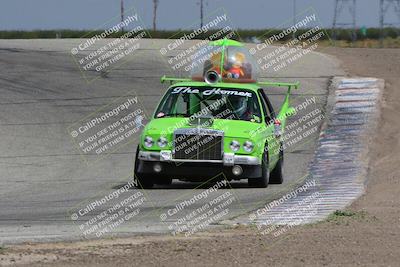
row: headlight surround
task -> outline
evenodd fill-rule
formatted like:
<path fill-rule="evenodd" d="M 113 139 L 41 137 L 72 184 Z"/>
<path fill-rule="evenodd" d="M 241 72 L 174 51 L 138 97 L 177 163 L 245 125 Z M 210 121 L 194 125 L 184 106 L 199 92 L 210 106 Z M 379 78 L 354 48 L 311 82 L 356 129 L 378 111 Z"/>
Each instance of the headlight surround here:
<path fill-rule="evenodd" d="M 247 152 L 249 152 L 249 153 L 253 151 L 254 147 L 254 146 L 253 142 L 252 142 L 248 140 L 246 141 L 245 141 L 243 145 L 243 149 Z"/>
<path fill-rule="evenodd" d="M 144 140 L 144 146 L 149 148 L 153 146 L 154 142 L 152 137 L 148 136 L 146 136 Z"/>
<path fill-rule="evenodd" d="M 157 142 L 158 146 L 162 148 L 166 147 L 168 143 L 168 140 L 164 137 L 160 137 Z"/>
<path fill-rule="evenodd" d="M 240 148 L 240 143 L 238 141 L 234 140 L 233 139 L 230 143 L 230 149 L 235 152 L 237 152 Z"/>

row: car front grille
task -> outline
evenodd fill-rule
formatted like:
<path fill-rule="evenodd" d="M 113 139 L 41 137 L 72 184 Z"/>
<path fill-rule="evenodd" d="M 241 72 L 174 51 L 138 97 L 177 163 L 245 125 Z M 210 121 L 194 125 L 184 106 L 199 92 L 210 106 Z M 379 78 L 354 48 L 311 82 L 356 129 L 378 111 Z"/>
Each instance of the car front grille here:
<path fill-rule="evenodd" d="M 189 129 L 179 129 L 175 131 L 174 136 L 174 158 L 177 159 L 205 160 L 222 160 L 223 138 L 223 131 L 213 130 L 198 128 L 191 128 Z"/>

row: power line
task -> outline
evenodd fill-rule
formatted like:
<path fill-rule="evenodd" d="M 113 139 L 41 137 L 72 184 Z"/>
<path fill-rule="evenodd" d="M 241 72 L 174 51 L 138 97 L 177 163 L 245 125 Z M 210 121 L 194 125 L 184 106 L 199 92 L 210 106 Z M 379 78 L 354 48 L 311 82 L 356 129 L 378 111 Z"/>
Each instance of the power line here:
<path fill-rule="evenodd" d="M 356 40 L 356 0 L 335 0 L 335 5 L 333 23 L 332 30 L 333 40 L 336 41 L 337 37 L 337 29 L 340 28 L 345 28 L 350 26 L 353 29 L 351 38 L 353 42 Z M 346 10 L 349 12 L 351 17 L 349 21 L 343 18 Z"/>
<path fill-rule="evenodd" d="M 203 0 L 199 0 L 201 1 L 197 2 L 197 5 L 201 6 L 200 7 L 200 27 L 203 27 L 204 23 L 204 5 L 206 5 L 207 7 L 208 3 L 208 2 Z"/>
<path fill-rule="evenodd" d="M 380 43 L 382 48 L 383 46 L 383 40 L 385 36 L 385 33 L 384 28 L 389 27 L 399 27 L 400 25 L 400 0 L 380 0 Z M 390 9 L 396 13 L 397 17 L 397 21 L 395 22 L 388 22 L 386 17 L 388 12 Z"/>
<path fill-rule="evenodd" d="M 200 0 L 200 27 L 203 27 L 203 25 L 204 11 L 203 0 Z"/>
<path fill-rule="evenodd" d="M 159 2 L 159 0 L 153 0 L 153 31 L 156 31 L 156 26 L 157 10 Z"/>
<path fill-rule="evenodd" d="M 124 0 L 121 0 L 120 3 L 121 20 L 121 24 L 124 20 Z M 123 33 L 124 31 L 124 27 L 122 25 L 121 29 Z"/>

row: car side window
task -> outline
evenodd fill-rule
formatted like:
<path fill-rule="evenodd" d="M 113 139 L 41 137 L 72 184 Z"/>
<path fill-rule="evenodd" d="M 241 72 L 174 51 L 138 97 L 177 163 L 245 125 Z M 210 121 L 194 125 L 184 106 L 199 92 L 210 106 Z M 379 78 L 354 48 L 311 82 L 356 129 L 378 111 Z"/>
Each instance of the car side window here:
<path fill-rule="evenodd" d="M 276 115 L 272 105 L 269 99 L 265 93 L 263 89 L 261 89 L 261 94 L 263 98 L 266 103 L 267 108 L 271 118 L 274 119 L 275 119 Z"/>
<path fill-rule="evenodd" d="M 270 111 L 268 107 L 268 104 L 265 98 L 265 93 L 264 95 L 263 89 L 260 88 L 258 91 L 261 100 L 261 104 L 265 117 L 266 117 L 265 120 L 267 122 L 271 120 L 271 115 Z"/>

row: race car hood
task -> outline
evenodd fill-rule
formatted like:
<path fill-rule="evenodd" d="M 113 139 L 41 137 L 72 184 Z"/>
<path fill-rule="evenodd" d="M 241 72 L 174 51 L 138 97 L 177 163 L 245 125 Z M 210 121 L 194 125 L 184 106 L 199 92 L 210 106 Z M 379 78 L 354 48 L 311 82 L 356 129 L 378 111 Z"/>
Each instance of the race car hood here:
<path fill-rule="evenodd" d="M 202 127 L 204 128 L 224 131 L 225 137 L 240 138 L 248 138 L 255 132 L 259 131 L 263 127 L 262 123 L 251 122 L 247 121 L 235 120 L 227 120 L 215 119 L 213 123 L 210 127 Z M 163 118 L 151 120 L 146 126 L 143 132 L 147 135 L 164 136 L 172 138 L 173 133 L 176 129 L 189 128 L 196 128 L 196 126 L 190 125 L 188 118 Z"/>

